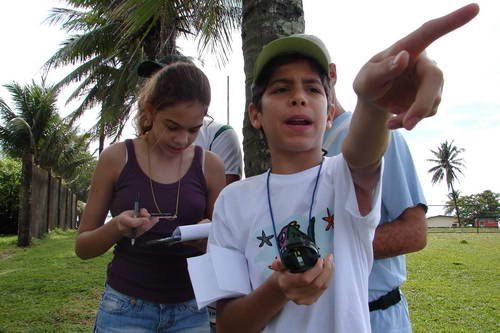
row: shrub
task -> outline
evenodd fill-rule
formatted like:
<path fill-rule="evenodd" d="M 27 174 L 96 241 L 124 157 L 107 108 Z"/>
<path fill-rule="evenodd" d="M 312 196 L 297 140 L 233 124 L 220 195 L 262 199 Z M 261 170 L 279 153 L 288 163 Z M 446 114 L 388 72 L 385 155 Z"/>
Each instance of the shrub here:
<path fill-rule="evenodd" d="M 19 194 L 21 178 L 21 163 L 18 159 L 14 159 L 9 157 L 2 157 L 0 160 L 0 234 L 17 234 L 17 228 L 19 208 Z"/>

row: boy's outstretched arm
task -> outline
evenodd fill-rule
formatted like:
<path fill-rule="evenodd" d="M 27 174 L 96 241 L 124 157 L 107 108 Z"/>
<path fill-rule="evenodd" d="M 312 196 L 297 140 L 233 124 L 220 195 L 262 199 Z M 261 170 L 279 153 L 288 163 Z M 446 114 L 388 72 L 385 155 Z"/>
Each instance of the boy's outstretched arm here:
<path fill-rule="evenodd" d="M 425 49 L 437 39 L 469 22 L 479 13 L 478 4 L 470 4 L 442 17 L 427 22 L 419 28 L 375 56 L 362 67 L 353 84 L 358 100 L 351 124 L 350 130 L 343 145 L 343 153 L 352 173 L 358 196 L 358 202 L 361 212 L 369 210 L 370 194 L 377 181 L 377 171 L 382 156 L 387 146 L 388 130 L 403 127 L 410 131 L 421 119 L 435 115 L 441 99 L 443 80 L 443 74 L 433 61 L 426 56 Z"/>

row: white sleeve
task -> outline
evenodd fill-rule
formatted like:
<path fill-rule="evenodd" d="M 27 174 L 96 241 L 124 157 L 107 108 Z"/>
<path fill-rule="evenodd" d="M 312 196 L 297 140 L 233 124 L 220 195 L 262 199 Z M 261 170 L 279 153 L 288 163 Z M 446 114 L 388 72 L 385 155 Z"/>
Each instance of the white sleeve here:
<path fill-rule="evenodd" d="M 375 229 L 380 219 L 381 197 L 381 178 L 373 191 L 371 211 L 363 217 L 360 212 L 350 170 L 343 156 L 339 155 L 336 165 L 335 176 L 335 220 L 340 222 L 335 223 L 334 244 L 334 251 L 336 270 L 335 276 L 334 293 L 337 320 L 335 322 L 334 332 L 370 332 L 370 318 L 368 306 L 368 279 L 373 263 L 373 249 L 372 245 Z M 357 320 L 345 320 L 355 313 Z M 382 174 L 383 162 L 378 174 Z"/>
<path fill-rule="evenodd" d="M 348 184 L 343 184 L 348 190 L 349 195 L 347 196 L 346 209 L 355 220 L 371 224 L 369 227 L 375 229 L 380 219 L 381 205 L 381 187 L 384 164 L 383 157 L 382 159 L 380 167 L 378 171 L 378 181 L 373 190 L 372 196 L 371 209 L 367 215 L 363 216 L 360 213 L 351 173 L 347 162 L 342 158 L 341 172 L 344 176 L 339 179 L 348 180 Z"/>
<path fill-rule="evenodd" d="M 207 253 L 202 256 L 192 258 L 188 258 L 188 268 L 198 307 L 199 309 L 220 299 L 240 297 L 251 292 L 251 287 L 247 260 L 238 243 L 239 238 L 230 224 L 232 220 L 230 216 L 226 215 L 232 211 L 226 209 L 224 197 L 222 192 L 215 205 L 209 237 Z M 235 196 L 228 196 L 231 199 Z"/>
<path fill-rule="evenodd" d="M 212 144 L 211 151 L 218 155 L 224 163 L 225 170 L 225 174 L 233 174 L 241 176 L 242 174 L 242 155 L 239 140 L 236 133 L 234 129 L 230 128 L 223 132 L 216 138 Z"/>

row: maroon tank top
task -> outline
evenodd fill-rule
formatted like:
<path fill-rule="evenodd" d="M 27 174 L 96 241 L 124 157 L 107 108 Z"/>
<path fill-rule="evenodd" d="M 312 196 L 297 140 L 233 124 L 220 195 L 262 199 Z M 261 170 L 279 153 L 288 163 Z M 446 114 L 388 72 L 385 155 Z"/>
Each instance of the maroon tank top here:
<path fill-rule="evenodd" d="M 149 246 L 143 245 L 146 241 L 170 236 L 175 228 L 180 225 L 194 224 L 205 218 L 206 204 L 208 191 L 202 168 L 203 149 L 195 145 L 195 151 L 192 163 L 187 172 L 181 179 L 178 219 L 171 221 L 162 219 L 150 230 L 136 239 L 135 245 L 131 246 L 130 239 L 124 237 L 115 245 L 113 260 L 108 264 L 107 282 L 112 288 L 124 294 L 159 303 L 178 303 L 195 298 L 187 269 L 186 258 L 202 254 L 199 250 L 181 243 L 168 247 L 163 245 Z M 145 208 L 150 212 L 157 212 L 152 196 L 149 179 L 138 164 L 132 140 L 125 140 L 128 158 L 126 163 L 118 179 L 114 185 L 113 194 L 110 206 L 111 215 L 115 216 L 126 210 L 132 210 L 138 192 L 140 199 L 140 207 Z M 154 194 L 159 207 L 162 212 L 175 213 L 178 183 L 164 184 L 153 181 Z"/>

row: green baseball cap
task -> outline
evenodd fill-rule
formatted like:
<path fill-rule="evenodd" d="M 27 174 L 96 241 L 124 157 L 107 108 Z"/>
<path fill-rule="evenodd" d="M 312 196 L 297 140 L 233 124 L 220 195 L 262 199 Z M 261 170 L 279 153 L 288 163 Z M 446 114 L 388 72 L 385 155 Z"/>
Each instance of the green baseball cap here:
<path fill-rule="evenodd" d="M 267 64 L 276 57 L 291 54 L 300 54 L 315 60 L 326 73 L 329 73 L 329 64 L 331 63 L 331 59 L 328 50 L 322 41 L 318 38 L 316 36 L 303 34 L 296 34 L 279 38 L 270 42 L 263 47 L 256 60 L 254 68 L 254 75 L 253 82 L 256 82 Z"/>

